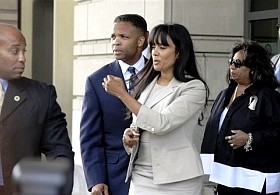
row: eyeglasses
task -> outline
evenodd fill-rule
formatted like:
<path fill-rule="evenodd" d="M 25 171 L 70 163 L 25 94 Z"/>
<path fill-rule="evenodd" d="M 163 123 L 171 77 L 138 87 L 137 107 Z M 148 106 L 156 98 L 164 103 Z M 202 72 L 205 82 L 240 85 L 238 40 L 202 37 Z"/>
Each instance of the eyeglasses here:
<path fill-rule="evenodd" d="M 229 62 L 229 66 L 233 64 L 234 64 L 235 68 L 241 68 L 239 67 L 244 66 L 245 61 L 242 61 L 238 59 L 233 60 L 235 59 L 230 59 Z"/>

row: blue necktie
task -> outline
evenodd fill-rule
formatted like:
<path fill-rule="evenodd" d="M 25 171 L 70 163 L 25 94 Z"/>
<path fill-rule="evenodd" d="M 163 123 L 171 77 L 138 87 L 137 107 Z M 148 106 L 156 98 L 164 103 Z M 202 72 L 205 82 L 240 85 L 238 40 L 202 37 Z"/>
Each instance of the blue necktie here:
<path fill-rule="evenodd" d="M 129 87 L 128 89 L 129 93 L 133 93 L 133 89 L 136 81 L 137 79 L 136 70 L 135 72 L 136 68 L 134 67 L 129 67 L 127 70 L 129 71 L 131 75 L 129 81 Z"/>

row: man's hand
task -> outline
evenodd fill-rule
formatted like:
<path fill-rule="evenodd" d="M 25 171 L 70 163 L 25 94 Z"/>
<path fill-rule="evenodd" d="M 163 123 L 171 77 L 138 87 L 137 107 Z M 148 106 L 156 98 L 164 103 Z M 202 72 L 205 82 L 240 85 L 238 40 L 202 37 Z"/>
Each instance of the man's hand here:
<path fill-rule="evenodd" d="M 91 194 L 94 195 L 109 195 L 108 186 L 106 184 L 102 183 L 100 184 L 98 184 L 93 187 L 92 186 Z"/>

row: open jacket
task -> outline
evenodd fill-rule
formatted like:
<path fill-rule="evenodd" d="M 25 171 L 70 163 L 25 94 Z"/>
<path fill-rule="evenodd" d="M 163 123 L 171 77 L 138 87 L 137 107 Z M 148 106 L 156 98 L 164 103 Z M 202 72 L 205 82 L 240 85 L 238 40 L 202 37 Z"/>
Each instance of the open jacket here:
<path fill-rule="evenodd" d="M 125 119 L 127 110 L 124 104 L 118 98 L 111 95 L 105 91 L 102 85 L 103 78 L 109 75 L 114 75 L 123 78 L 122 72 L 117 60 L 104 66 L 92 74 L 87 78 L 85 95 L 83 101 L 82 116 L 80 126 L 81 127 L 80 134 L 81 154 L 83 162 L 83 167 L 89 192 L 92 187 L 99 183 L 104 183 L 108 185 L 110 195 L 128 194 L 129 184 L 124 182 L 129 159 L 126 152 L 123 147 L 122 140 L 123 132 L 131 123 L 131 119 Z"/>
<path fill-rule="evenodd" d="M 12 194 L 11 178 L 13 167 L 21 160 L 25 158 L 36 157 L 41 157 L 41 153 L 45 154 L 48 159 L 53 159 L 59 157 L 66 157 L 74 167 L 74 155 L 68 134 L 66 126 L 65 114 L 62 111 L 56 100 L 57 96 L 54 86 L 35 81 L 24 77 L 20 78 L 20 79 L 9 81 L 2 108 L 0 118 L 0 148 L 2 167 L 3 171 L 4 185 L 6 194 Z M 70 181 L 73 182 L 73 177 Z"/>
<path fill-rule="evenodd" d="M 246 93 L 236 98 L 227 112 L 220 130 L 219 125 L 221 114 L 228 104 L 236 86 L 236 82 L 232 82 L 228 87 L 219 94 L 214 103 L 206 127 L 201 150 L 205 170 L 210 170 L 210 180 L 227 186 L 236 187 L 240 187 L 257 191 L 261 191 L 265 180 L 267 185 L 271 183 L 269 179 L 272 173 L 280 174 L 280 146 L 280 95 L 275 90 L 265 87 L 258 86 L 254 84 L 245 90 Z M 232 149 L 225 137 L 231 135 L 231 130 L 241 130 L 247 133 L 252 133 L 253 140 L 252 145 L 252 151 L 246 152 L 243 147 L 236 149 Z M 214 163 L 206 160 L 210 158 L 214 158 Z M 273 193 L 279 189 L 271 189 Z M 259 183 L 257 187 L 256 182 L 259 178 Z M 280 181 L 278 176 L 275 181 Z M 244 177 L 244 181 L 239 179 Z"/>
<path fill-rule="evenodd" d="M 133 122 L 138 128 L 151 133 L 150 139 L 152 164 L 154 184 L 163 184 L 185 180 L 200 176 L 203 174 L 201 161 L 193 140 L 193 134 L 198 124 L 198 119 L 203 109 L 205 103 L 206 93 L 204 84 L 198 80 L 192 80 L 188 82 L 181 82 L 173 78 L 164 92 L 154 99 L 151 104 L 145 104 L 147 99 L 157 81 L 157 76 L 146 88 L 139 97 L 139 101 L 142 105 L 136 118 L 134 115 Z M 133 149 L 131 154 L 129 167 L 127 173 L 127 180 L 130 176 L 133 169 L 133 165 L 139 145 L 137 144 Z"/>

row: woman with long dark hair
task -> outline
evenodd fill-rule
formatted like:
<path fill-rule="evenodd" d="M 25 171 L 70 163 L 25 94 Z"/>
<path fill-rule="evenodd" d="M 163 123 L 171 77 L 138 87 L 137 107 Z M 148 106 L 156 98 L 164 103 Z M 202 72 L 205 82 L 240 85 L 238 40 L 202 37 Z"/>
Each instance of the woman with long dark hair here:
<path fill-rule="evenodd" d="M 208 97 L 208 87 L 199 74 L 192 42 L 189 32 L 185 27 L 179 24 L 159 24 L 150 31 L 149 44 L 152 56 L 137 77 L 138 81 L 134 89 L 134 94 L 130 95 L 126 90 L 122 79 L 109 75 L 104 79 L 104 87 L 107 92 L 121 99 L 126 106 L 133 114 L 133 123 L 131 127 L 125 130 L 123 139 L 125 148 L 131 156 L 127 174 L 127 179 L 132 175 L 132 180 L 130 190 L 130 194 L 136 195 L 151 194 L 168 194 L 172 195 L 177 194 L 184 194 L 201 195 L 203 170 L 198 151 L 194 144 L 193 135 L 195 128 L 203 118 L 203 111 L 206 105 Z"/>

